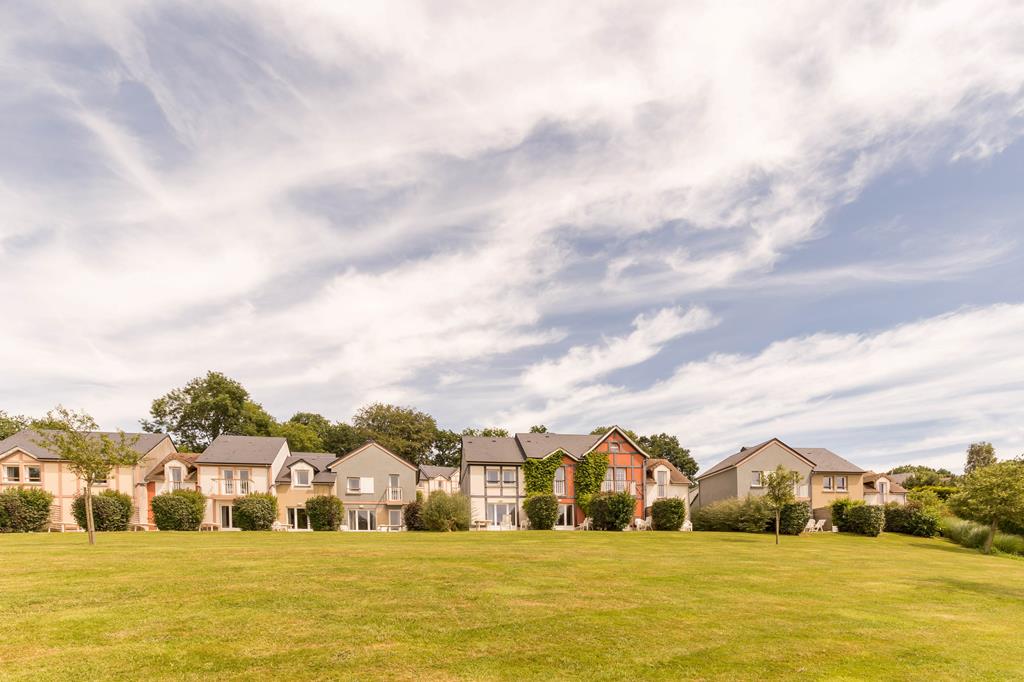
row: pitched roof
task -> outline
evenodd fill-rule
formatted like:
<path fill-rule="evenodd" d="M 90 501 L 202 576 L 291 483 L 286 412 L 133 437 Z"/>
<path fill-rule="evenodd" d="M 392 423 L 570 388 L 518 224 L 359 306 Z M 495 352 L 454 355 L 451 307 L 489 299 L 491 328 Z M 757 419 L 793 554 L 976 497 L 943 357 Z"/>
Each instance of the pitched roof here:
<path fill-rule="evenodd" d="M 281 450 L 287 443 L 286 439 L 281 437 L 242 436 L 222 434 L 215 439 L 197 459 L 197 464 L 242 464 L 271 465 Z"/>
<path fill-rule="evenodd" d="M 51 450 L 36 443 L 41 434 L 40 430 L 24 429 L 0 441 L 0 454 L 16 448 L 20 449 L 40 460 L 60 460 L 59 455 Z M 152 450 L 168 436 L 162 433 L 124 433 L 128 438 L 138 437 L 133 448 L 137 453 L 145 455 Z M 119 436 L 119 432 L 107 432 L 98 431 L 88 433 L 92 438 L 99 438 L 104 435 L 116 440 Z"/>
<path fill-rule="evenodd" d="M 462 453 L 463 461 L 477 463 L 521 464 L 524 460 L 524 456 L 515 438 L 511 437 L 462 437 Z"/>
<path fill-rule="evenodd" d="M 890 481 L 889 493 L 907 493 L 907 490 L 892 478 L 896 475 L 886 474 L 880 474 L 873 471 L 869 471 L 864 474 L 863 480 L 865 488 L 869 487 L 873 490 L 877 490 L 875 485 L 878 479 L 883 476 Z"/>
<path fill-rule="evenodd" d="M 285 461 L 276 479 L 275 484 L 290 483 L 291 467 L 300 462 L 305 462 L 314 469 L 313 483 L 333 483 L 337 476 L 335 472 L 328 471 L 327 466 L 337 459 L 333 453 L 292 453 Z"/>
<path fill-rule="evenodd" d="M 559 449 L 578 459 L 599 443 L 606 434 L 588 435 L 545 433 L 516 433 L 515 438 L 526 458 L 542 458 Z"/>
<path fill-rule="evenodd" d="M 771 442 L 770 440 L 751 447 L 742 447 L 738 452 L 723 459 L 701 474 L 697 478 L 699 479 L 735 466 L 761 448 Z"/>
<path fill-rule="evenodd" d="M 814 471 L 826 473 L 832 472 L 841 473 L 860 473 L 865 471 L 852 463 L 829 450 L 825 448 L 793 448 L 815 463 Z"/>
<path fill-rule="evenodd" d="M 383 445 L 373 440 L 369 440 L 361 446 L 339 457 L 335 457 L 329 466 L 332 470 L 338 464 L 351 458 L 357 454 L 373 446 L 377 447 L 380 451 L 393 458 L 402 464 L 412 469 L 416 470 L 417 466 L 393 452 Z"/>
<path fill-rule="evenodd" d="M 423 465 L 419 465 L 419 470 L 421 477 L 428 478 L 436 478 L 440 477 L 449 479 L 459 470 L 458 467 L 448 467 L 432 465 Z"/>
<path fill-rule="evenodd" d="M 199 457 L 198 453 L 187 453 L 175 452 L 166 456 L 149 471 L 144 477 L 144 481 L 148 482 L 151 481 L 163 480 L 164 476 L 164 467 L 169 463 L 173 461 L 179 461 L 187 465 L 187 474 L 195 471 L 195 460 Z M 185 479 L 189 478 L 188 474 Z"/>
<path fill-rule="evenodd" d="M 648 480 L 655 483 L 654 470 L 657 466 L 664 466 L 668 468 L 669 472 L 669 480 L 670 484 L 690 485 L 691 482 L 688 477 L 667 459 L 659 458 L 652 458 L 647 461 L 646 471 Z"/>

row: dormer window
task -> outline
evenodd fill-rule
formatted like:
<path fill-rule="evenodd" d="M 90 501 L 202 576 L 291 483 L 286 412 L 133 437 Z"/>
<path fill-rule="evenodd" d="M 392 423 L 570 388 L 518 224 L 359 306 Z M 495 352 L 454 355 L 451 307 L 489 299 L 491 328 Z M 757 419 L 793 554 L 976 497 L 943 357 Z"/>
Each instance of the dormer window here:
<path fill-rule="evenodd" d="M 292 471 L 293 483 L 295 487 L 310 487 L 310 471 L 306 469 L 297 469 Z"/>

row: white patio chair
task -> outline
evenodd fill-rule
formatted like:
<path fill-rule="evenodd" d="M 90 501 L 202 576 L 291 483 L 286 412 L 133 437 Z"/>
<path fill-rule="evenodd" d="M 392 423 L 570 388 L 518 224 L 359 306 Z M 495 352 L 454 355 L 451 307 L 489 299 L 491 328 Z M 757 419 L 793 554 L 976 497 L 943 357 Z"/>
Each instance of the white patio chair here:
<path fill-rule="evenodd" d="M 814 518 L 809 519 L 805 527 L 804 532 L 815 532 L 816 528 L 815 529 L 816 524 Z"/>
<path fill-rule="evenodd" d="M 577 528 L 577 530 L 588 531 L 586 530 L 591 530 L 592 526 L 592 520 L 590 517 L 586 517 L 583 521 Z"/>
<path fill-rule="evenodd" d="M 501 518 L 500 528 L 503 530 L 512 530 L 513 526 L 510 514 L 506 514 Z"/>
<path fill-rule="evenodd" d="M 684 521 L 684 522 L 682 526 L 682 531 L 687 532 L 692 532 L 693 530 L 693 526 L 691 521 L 689 520 Z"/>
<path fill-rule="evenodd" d="M 824 530 L 824 526 L 826 521 L 825 519 L 818 519 L 814 526 L 814 532 L 820 532 Z"/>

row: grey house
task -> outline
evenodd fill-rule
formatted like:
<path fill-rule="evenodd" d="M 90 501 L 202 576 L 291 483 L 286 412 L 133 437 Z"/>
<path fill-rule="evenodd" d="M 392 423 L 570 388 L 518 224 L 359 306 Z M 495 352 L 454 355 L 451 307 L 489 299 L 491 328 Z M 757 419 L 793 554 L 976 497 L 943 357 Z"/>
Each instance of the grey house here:
<path fill-rule="evenodd" d="M 403 506 L 415 500 L 417 480 L 417 467 L 375 442 L 371 441 L 331 463 L 327 468 L 336 475 L 336 494 L 344 503 L 347 529 L 352 531 L 397 530 L 404 528 L 402 512 Z"/>

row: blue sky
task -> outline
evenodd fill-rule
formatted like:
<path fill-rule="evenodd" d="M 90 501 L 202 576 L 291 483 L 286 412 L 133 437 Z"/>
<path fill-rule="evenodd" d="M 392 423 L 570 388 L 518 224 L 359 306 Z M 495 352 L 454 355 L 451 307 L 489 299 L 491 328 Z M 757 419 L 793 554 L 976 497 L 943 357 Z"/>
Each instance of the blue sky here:
<path fill-rule="evenodd" d="M 834 6 L 792 3 L 785 9 L 673 3 L 505 3 L 487 8 L 435 3 L 101 3 L 49 8 L 14 1 L 0 8 L 0 251 L 6 332 L 0 336 L 0 410 L 37 415 L 58 402 L 92 412 L 106 427 L 134 428 L 154 397 L 212 368 L 237 378 L 279 419 L 303 409 L 346 420 L 360 404 L 381 400 L 420 407 L 449 427 L 496 425 L 522 430 L 538 422 L 566 432 L 608 423 L 677 434 L 705 465 L 745 444 L 777 436 L 797 446 L 826 447 L 875 469 L 911 461 L 959 468 L 969 442 L 990 439 L 1007 458 L 1024 452 L 1024 224 L 1024 7 L 949 2 Z"/>

